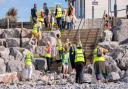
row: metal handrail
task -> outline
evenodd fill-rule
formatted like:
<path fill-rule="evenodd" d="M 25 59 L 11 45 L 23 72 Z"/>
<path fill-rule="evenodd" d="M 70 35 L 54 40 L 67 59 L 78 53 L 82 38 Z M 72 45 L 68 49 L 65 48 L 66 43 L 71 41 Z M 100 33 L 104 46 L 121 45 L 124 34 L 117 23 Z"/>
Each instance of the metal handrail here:
<path fill-rule="evenodd" d="M 80 25 L 82 21 L 82 17 L 78 26 L 78 28 L 74 37 L 75 39 L 77 35 L 79 32 L 79 37 L 80 35 Z"/>
<path fill-rule="evenodd" d="M 96 46 L 100 38 L 101 37 L 102 37 L 103 30 L 103 26 L 104 18 L 105 10 L 104 12 L 100 26 L 99 32 L 98 33 L 98 37 L 96 39 L 95 46 Z M 100 36 L 99 37 L 99 35 L 100 35 Z"/>

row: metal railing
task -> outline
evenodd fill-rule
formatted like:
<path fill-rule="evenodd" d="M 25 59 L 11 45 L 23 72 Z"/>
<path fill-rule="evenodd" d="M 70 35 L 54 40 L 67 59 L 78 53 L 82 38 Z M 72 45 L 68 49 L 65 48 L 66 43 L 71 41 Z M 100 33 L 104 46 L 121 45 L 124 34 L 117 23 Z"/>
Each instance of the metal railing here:
<path fill-rule="evenodd" d="M 95 48 L 100 38 L 102 38 L 103 34 L 102 36 L 104 29 L 103 31 L 104 19 L 104 13 L 103 15 L 100 26 L 99 32 L 98 32 L 95 44 Z M 105 11 L 104 12 L 105 14 Z"/>

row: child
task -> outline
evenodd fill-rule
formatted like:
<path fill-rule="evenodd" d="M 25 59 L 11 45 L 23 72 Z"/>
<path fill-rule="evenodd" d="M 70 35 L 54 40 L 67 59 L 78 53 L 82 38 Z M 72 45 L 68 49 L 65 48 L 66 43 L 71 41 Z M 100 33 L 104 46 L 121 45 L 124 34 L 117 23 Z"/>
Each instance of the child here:
<path fill-rule="evenodd" d="M 68 70 L 69 58 L 69 53 L 68 46 L 66 44 L 65 46 L 64 49 L 65 47 L 63 60 L 62 62 L 63 70 L 63 78 L 65 79 L 67 76 Z"/>

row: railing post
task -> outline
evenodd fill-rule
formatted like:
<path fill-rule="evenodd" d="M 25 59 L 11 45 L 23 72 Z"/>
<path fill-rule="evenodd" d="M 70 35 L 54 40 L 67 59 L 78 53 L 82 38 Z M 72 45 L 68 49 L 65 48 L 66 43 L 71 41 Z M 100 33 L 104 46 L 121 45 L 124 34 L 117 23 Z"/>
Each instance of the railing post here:
<path fill-rule="evenodd" d="M 9 29 L 9 24 L 10 26 L 9 22 L 9 18 L 7 18 L 7 29 Z"/>

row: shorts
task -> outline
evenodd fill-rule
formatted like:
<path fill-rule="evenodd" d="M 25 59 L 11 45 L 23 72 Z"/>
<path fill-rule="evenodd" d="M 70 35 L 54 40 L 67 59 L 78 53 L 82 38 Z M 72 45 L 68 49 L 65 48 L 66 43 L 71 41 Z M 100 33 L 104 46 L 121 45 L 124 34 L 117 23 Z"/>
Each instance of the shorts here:
<path fill-rule="evenodd" d="M 37 32 L 38 33 L 32 32 L 32 36 L 33 36 L 38 39 L 39 37 L 39 33 Z"/>

